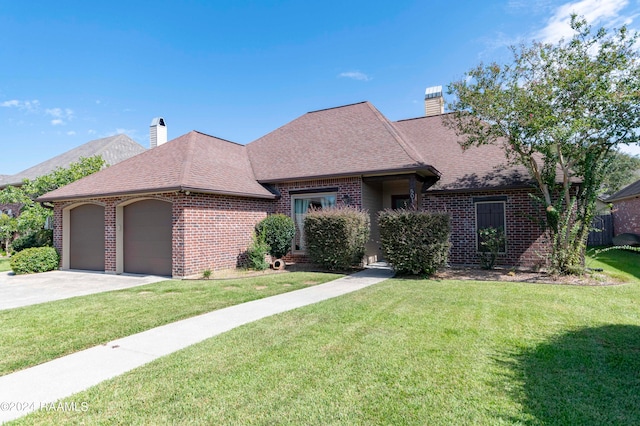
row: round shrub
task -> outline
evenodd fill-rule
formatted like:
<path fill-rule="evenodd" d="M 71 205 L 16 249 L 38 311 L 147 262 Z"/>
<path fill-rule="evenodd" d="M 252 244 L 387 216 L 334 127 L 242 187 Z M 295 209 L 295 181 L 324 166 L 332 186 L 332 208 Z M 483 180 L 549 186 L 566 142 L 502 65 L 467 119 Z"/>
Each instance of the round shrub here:
<path fill-rule="evenodd" d="M 59 262 L 59 256 L 55 248 L 51 247 L 27 248 L 11 257 L 10 266 L 14 273 L 18 275 L 23 274 L 43 272 L 54 270 L 58 268 Z"/>
<path fill-rule="evenodd" d="M 365 252 L 365 246 L 370 234 L 370 222 L 368 213 L 352 207 L 338 207 L 312 211 L 305 216 L 304 227 L 307 254 L 312 262 L 323 266 L 331 270 L 347 269 L 361 263 Z"/>
<path fill-rule="evenodd" d="M 12 247 L 15 252 L 19 252 L 23 250 L 28 248 L 39 247 L 53 247 L 53 230 L 42 229 L 22 236 L 14 240 L 11 244 Z"/>
<path fill-rule="evenodd" d="M 293 219 L 283 214 L 273 214 L 259 222 L 256 227 L 256 233 L 264 238 L 264 242 L 270 247 L 268 253 L 274 258 L 277 259 L 284 257 L 291 249 L 293 239 L 295 235 L 295 225 Z"/>

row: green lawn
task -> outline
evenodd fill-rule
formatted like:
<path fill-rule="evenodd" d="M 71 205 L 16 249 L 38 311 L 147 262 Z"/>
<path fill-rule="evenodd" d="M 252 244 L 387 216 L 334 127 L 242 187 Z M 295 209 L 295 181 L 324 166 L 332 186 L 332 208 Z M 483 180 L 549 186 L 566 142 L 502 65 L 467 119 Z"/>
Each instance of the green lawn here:
<path fill-rule="evenodd" d="M 598 248 L 593 248 L 588 250 L 585 263 L 587 267 L 594 268 L 603 268 L 604 272 L 622 281 L 636 280 L 640 280 L 640 253 L 631 251 L 616 249 L 598 253 Z"/>
<path fill-rule="evenodd" d="M 10 271 L 11 270 L 10 265 L 10 258 L 6 257 L 8 258 L 0 258 L 0 272 Z"/>
<path fill-rule="evenodd" d="M 255 322 L 175 353 L 69 398 L 67 402 L 87 403 L 87 412 L 38 412 L 22 420 L 18 424 L 179 424 L 188 420 L 198 424 L 323 424 L 508 425 L 640 425 L 640 282 L 608 287 L 588 287 L 539 284 L 392 279 L 358 292 Z"/>
<path fill-rule="evenodd" d="M 123 290 L 80 297 L 13 309 L 0 311 L 0 376 L 71 353 L 185 318 L 244 302 L 294 290 L 325 282 L 340 277 L 334 274 L 293 272 L 293 273 L 267 275 L 262 277 L 214 281 L 167 281 Z"/>

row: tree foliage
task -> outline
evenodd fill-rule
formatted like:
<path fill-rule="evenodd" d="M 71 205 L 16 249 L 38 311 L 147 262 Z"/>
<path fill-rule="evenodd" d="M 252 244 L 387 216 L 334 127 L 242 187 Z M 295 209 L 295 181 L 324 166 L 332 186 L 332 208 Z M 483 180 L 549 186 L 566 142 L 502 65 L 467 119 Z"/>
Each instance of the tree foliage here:
<path fill-rule="evenodd" d="M 8 215 L 4 213 L 0 213 L 0 241 L 2 244 L 2 248 L 7 254 L 9 251 L 9 245 L 16 231 L 17 227 L 17 219 Z"/>
<path fill-rule="evenodd" d="M 101 170 L 106 164 L 102 157 L 98 155 L 91 157 L 82 157 L 77 161 L 64 168 L 59 167 L 49 174 L 38 177 L 32 180 L 25 179 L 20 187 L 7 186 L 0 193 L 0 203 L 16 203 L 22 205 L 20 212 L 14 225 L 14 232 L 27 233 L 38 230 L 43 228 L 48 218 L 52 217 L 52 210 L 34 200 L 46 193 Z"/>
<path fill-rule="evenodd" d="M 600 188 L 599 195 L 603 197 L 612 195 L 626 186 L 640 179 L 640 157 L 630 155 L 620 151 L 615 151 L 609 159 L 610 163 Z"/>
<path fill-rule="evenodd" d="M 640 74 L 639 55 L 635 46 L 639 36 L 625 27 L 609 32 L 603 28 L 594 32 L 584 19 L 573 16 L 571 22 L 574 34 L 571 39 L 553 44 L 533 43 L 512 48 L 513 60 L 507 64 L 482 64 L 466 73 L 465 79 L 449 84 L 449 91 L 458 98 L 449 106 L 453 111 L 448 122 L 462 138 L 465 147 L 490 143 L 502 145 L 510 163 L 524 165 L 536 183 L 545 211 L 552 241 L 551 269 L 560 273 L 579 272 L 582 268 L 587 238 L 595 208 L 595 202 L 617 147 L 623 144 L 637 144 L 640 140 Z"/>

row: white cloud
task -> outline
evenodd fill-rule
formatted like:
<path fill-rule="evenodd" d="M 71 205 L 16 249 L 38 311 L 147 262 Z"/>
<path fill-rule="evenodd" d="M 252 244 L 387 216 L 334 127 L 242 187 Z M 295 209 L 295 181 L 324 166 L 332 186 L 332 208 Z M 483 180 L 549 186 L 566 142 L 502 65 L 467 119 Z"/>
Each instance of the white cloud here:
<path fill-rule="evenodd" d="M 365 74 L 359 71 L 351 71 L 349 72 L 343 72 L 338 75 L 339 78 L 347 78 L 360 81 L 368 81 L 372 80 L 372 78 Z"/>
<path fill-rule="evenodd" d="M 75 136 L 76 134 L 76 132 L 74 131 L 68 131 L 66 134 L 70 136 Z"/>
<path fill-rule="evenodd" d="M 0 106 L 5 107 L 17 107 L 20 105 L 20 101 L 16 100 L 12 100 L 8 101 L 4 101 L 4 102 L 0 104 Z"/>
<path fill-rule="evenodd" d="M 629 4 L 629 0 L 580 0 L 567 3 L 555 9 L 554 13 L 548 20 L 546 26 L 537 32 L 533 38 L 543 42 L 554 43 L 563 38 L 571 38 L 573 31 L 570 26 L 571 15 L 576 14 L 585 18 L 587 22 L 595 27 L 613 27 L 631 23 L 633 16 L 621 16 L 620 12 Z"/>
<path fill-rule="evenodd" d="M 52 125 L 66 125 L 68 121 L 71 121 L 74 117 L 74 113 L 72 109 L 66 108 L 51 108 L 45 110 L 45 114 L 55 118 L 51 122 Z"/>
<path fill-rule="evenodd" d="M 98 132 L 97 131 L 93 129 L 89 129 L 87 133 L 90 135 L 94 135 Z"/>
<path fill-rule="evenodd" d="M 49 115 L 56 118 L 67 119 L 72 119 L 74 115 L 73 110 L 72 110 L 68 108 L 63 109 L 61 108 L 50 108 L 52 109 L 47 109 L 45 110 L 45 114 Z"/>
<path fill-rule="evenodd" d="M 11 100 L 0 103 L 0 107 L 15 108 L 25 111 L 29 112 L 38 111 L 40 104 L 38 100 L 27 101 Z"/>

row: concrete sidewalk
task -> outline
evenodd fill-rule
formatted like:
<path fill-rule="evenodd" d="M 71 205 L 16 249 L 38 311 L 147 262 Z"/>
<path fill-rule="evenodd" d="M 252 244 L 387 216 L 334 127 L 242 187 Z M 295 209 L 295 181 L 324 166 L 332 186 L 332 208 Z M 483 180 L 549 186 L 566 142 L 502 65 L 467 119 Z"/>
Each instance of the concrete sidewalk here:
<path fill-rule="evenodd" d="M 69 396 L 166 355 L 237 327 L 266 317 L 349 293 L 383 281 L 393 276 L 393 271 L 386 266 L 374 266 L 363 271 L 323 284 L 226 308 L 159 327 L 60 358 L 40 365 L 0 377 L 0 413 L 0 422 L 12 420 L 25 415 L 41 406 Z"/>

